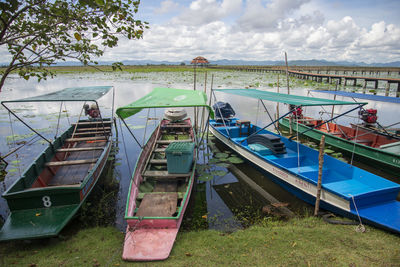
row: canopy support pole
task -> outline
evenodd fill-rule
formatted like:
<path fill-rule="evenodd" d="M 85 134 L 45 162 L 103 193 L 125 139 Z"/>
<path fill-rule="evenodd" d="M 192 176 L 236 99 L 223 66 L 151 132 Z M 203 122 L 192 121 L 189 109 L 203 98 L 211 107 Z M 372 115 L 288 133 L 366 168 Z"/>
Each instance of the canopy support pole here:
<path fill-rule="evenodd" d="M 338 115 L 338 116 L 335 117 L 325 121 L 306 130 L 300 133 L 301 134 L 303 134 L 320 126 L 324 124 L 334 120 L 351 112 L 357 109 L 362 108 L 362 106 L 367 105 L 365 104 L 359 104 L 358 106 L 350 110 Z M 295 137 L 293 136 L 292 136 L 288 139 L 291 140 Z"/>
<path fill-rule="evenodd" d="M 230 133 L 229 132 L 225 123 L 225 119 L 223 118 L 222 117 L 222 121 L 224 125 L 225 129 L 225 130 L 227 133 L 229 139 L 231 139 Z M 212 95 L 214 96 L 214 100 L 216 104 L 217 100 L 214 92 L 211 88 Z M 220 115 L 222 116 L 222 114 L 220 109 L 217 105 L 218 110 Z"/>
<path fill-rule="evenodd" d="M 34 129 L 31 127 L 20 118 L 6 106 L 5 106 L 3 102 L 1 103 L 7 110 L 8 111 L 22 123 L 32 131 L 35 133 L 50 144 L 52 146 L 53 146 L 51 142 L 38 132 Z"/>
<path fill-rule="evenodd" d="M 273 119 L 270 114 L 268 110 L 262 100 L 260 98 L 260 101 L 262 104 L 269 117 L 272 122 L 273 120 Z M 279 135 L 281 135 L 281 134 L 278 128 L 275 123 L 274 121 L 273 124 L 275 128 Z"/>

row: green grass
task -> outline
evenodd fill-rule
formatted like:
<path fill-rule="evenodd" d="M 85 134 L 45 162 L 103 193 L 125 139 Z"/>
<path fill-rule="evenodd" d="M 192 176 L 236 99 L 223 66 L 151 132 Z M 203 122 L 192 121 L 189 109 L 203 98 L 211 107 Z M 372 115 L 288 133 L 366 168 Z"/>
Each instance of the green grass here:
<path fill-rule="evenodd" d="M 240 265 L 249 266 L 400 266 L 400 237 L 368 226 L 366 233 L 355 232 L 354 226 L 336 225 L 330 225 L 317 218 L 310 217 L 302 219 L 294 219 L 287 222 L 271 221 L 265 221 L 263 225 L 255 226 L 229 234 L 208 230 L 184 232 L 179 233 L 171 254 L 168 260 L 160 262 L 142 263 L 137 264 L 148 266 L 158 265 L 169 266 L 236 266 Z M 0 248 L 0 265 L 5 266 L 49 266 L 128 266 L 136 264 L 122 261 L 121 257 L 124 234 L 111 227 L 105 228 L 93 228 L 81 230 L 67 239 L 58 238 L 40 242 L 27 243 L 21 242 L 11 242 L 3 244 Z"/>

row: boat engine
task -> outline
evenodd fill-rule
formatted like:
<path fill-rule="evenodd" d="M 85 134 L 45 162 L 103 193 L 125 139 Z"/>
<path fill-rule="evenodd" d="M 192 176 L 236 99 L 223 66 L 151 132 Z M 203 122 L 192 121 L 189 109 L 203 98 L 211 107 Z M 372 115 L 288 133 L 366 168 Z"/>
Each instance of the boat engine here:
<path fill-rule="evenodd" d="M 294 111 L 292 111 L 292 116 L 295 118 L 299 119 L 303 118 L 303 113 L 302 115 L 303 110 L 301 106 L 295 107 L 294 105 L 290 105 L 290 109 Z"/>
<path fill-rule="evenodd" d="M 98 109 L 96 104 L 92 104 L 89 108 L 89 105 L 87 104 L 84 105 L 85 115 L 87 115 L 94 119 L 99 117 L 100 114 L 99 109 Z"/>
<path fill-rule="evenodd" d="M 358 112 L 360 118 L 365 126 L 370 126 L 374 125 L 377 121 L 377 110 L 375 109 L 363 109 Z"/>
<path fill-rule="evenodd" d="M 235 115 L 235 112 L 229 103 L 225 102 L 218 102 L 213 105 L 213 110 L 214 108 L 216 118 L 227 120 L 231 118 Z"/>

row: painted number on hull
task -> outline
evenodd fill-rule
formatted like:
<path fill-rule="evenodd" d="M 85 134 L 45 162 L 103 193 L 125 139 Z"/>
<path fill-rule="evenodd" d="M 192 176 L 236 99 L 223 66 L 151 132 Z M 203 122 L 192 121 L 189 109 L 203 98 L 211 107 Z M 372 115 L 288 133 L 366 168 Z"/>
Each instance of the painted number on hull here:
<path fill-rule="evenodd" d="M 42 199 L 44 207 L 49 208 L 47 207 L 51 207 L 52 203 L 51 204 L 50 197 L 48 196 L 43 196 Z"/>

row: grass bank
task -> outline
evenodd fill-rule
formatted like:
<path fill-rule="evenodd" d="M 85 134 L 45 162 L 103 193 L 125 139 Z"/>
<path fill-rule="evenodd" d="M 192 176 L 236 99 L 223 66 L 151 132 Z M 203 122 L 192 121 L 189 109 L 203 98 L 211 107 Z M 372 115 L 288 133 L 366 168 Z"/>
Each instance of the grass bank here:
<path fill-rule="evenodd" d="M 161 262 L 138 263 L 147 266 L 159 265 L 168 266 L 216 266 L 220 265 L 233 266 L 241 265 L 252 266 L 400 266 L 400 236 L 388 233 L 371 227 L 367 227 L 367 232 L 363 233 L 356 232 L 354 226 L 328 224 L 318 218 L 309 217 L 302 219 L 293 219 L 287 222 L 273 221 L 266 221 L 260 225 L 252 227 L 229 234 L 208 230 L 184 232 L 179 233 L 174 247 L 169 259 Z M 56 238 L 40 242 L 36 241 L 31 243 L 17 242 L 3 243 L 0 248 L 1 257 L 0 265 L 5 266 L 126 266 L 135 264 L 122 261 L 121 257 L 124 234 L 111 227 L 105 228 L 92 228 L 81 230 L 67 238 Z"/>

